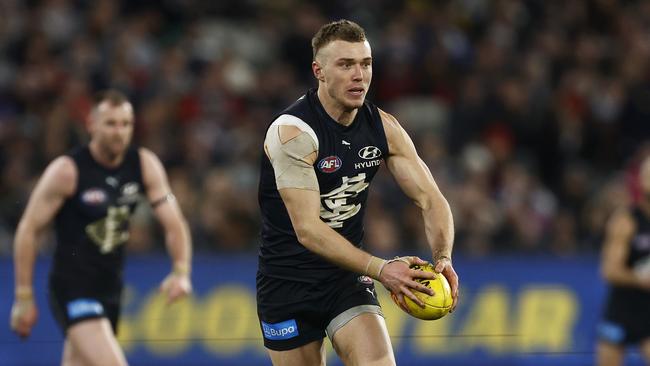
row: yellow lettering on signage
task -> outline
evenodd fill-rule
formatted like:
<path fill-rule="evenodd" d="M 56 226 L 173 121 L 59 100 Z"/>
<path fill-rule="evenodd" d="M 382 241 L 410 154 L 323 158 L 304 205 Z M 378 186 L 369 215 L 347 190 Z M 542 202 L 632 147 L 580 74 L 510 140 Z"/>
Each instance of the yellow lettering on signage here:
<path fill-rule="evenodd" d="M 571 289 L 555 287 L 553 288 L 531 288 L 524 290 L 519 299 L 518 341 L 521 351 L 559 351 L 571 349 L 572 336 L 578 310 L 578 302 Z"/>
<path fill-rule="evenodd" d="M 141 313 L 139 322 L 142 328 L 142 334 L 146 341 L 146 345 L 152 353 L 166 356 L 177 355 L 185 351 L 190 344 L 192 332 L 192 314 L 196 306 L 191 298 L 187 298 L 170 305 L 166 304 L 166 297 L 156 290 L 145 298 Z"/>
<path fill-rule="evenodd" d="M 510 314 L 509 298 L 506 290 L 499 286 L 488 286 L 477 295 L 466 318 L 464 326 L 461 331 L 463 349 L 483 348 L 496 353 L 504 352 L 506 346 L 511 335 L 508 315 Z"/>
<path fill-rule="evenodd" d="M 242 352 L 243 348 L 257 348 L 260 352 L 264 352 L 256 308 L 256 301 L 251 291 L 243 286 L 226 285 L 219 287 L 207 296 L 201 318 L 197 318 L 196 324 L 203 335 L 205 346 L 210 352 L 221 355 L 233 355 Z"/>

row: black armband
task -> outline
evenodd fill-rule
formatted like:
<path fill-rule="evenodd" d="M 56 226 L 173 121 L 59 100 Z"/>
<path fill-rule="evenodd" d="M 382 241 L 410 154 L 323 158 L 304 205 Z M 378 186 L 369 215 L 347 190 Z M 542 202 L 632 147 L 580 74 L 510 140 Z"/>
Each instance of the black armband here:
<path fill-rule="evenodd" d="M 175 201 L 175 196 L 171 193 L 167 193 L 162 197 L 150 203 L 152 208 L 155 208 L 160 205 L 164 203 L 169 202 Z"/>

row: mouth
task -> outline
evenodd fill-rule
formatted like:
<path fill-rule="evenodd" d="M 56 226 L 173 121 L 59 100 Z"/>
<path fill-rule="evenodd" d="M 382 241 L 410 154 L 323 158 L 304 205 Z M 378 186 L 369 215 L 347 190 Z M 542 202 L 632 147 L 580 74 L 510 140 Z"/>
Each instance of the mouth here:
<path fill-rule="evenodd" d="M 346 89 L 348 93 L 354 96 L 363 96 L 364 92 L 365 94 L 365 89 L 362 87 L 353 87 L 353 88 Z"/>

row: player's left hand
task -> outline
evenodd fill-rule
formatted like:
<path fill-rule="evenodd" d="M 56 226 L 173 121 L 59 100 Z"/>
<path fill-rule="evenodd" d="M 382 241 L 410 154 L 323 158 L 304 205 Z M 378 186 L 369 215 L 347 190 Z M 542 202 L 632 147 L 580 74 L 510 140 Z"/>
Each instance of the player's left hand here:
<path fill-rule="evenodd" d="M 457 305 L 458 301 L 458 293 L 459 281 L 458 276 L 455 271 L 453 267 L 452 263 L 450 259 L 446 257 L 442 257 L 435 262 L 434 268 L 435 272 L 443 274 L 449 283 L 451 290 L 452 297 L 453 301 L 452 306 L 450 312 L 453 312 Z"/>
<path fill-rule="evenodd" d="M 181 274 L 172 272 L 165 278 L 161 284 L 160 289 L 167 297 L 167 303 L 170 304 L 188 295 L 192 292 L 192 286 L 191 281 L 188 274 Z"/>

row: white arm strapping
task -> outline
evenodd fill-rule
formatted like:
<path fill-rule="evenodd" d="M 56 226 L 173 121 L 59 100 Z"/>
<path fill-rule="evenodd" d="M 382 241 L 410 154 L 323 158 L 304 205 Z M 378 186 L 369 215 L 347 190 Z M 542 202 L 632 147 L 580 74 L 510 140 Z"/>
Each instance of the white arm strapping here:
<path fill-rule="evenodd" d="M 301 120 L 292 116 L 284 115 L 275 120 L 269 128 L 267 132 L 264 144 L 275 174 L 277 188 L 295 188 L 319 191 L 318 181 L 313 166 L 303 159 L 312 153 L 318 151 L 318 142 L 315 136 L 314 130 Z M 297 136 L 283 143 L 281 142 L 279 134 L 279 125 L 291 125 L 299 128 L 302 132 Z"/>

